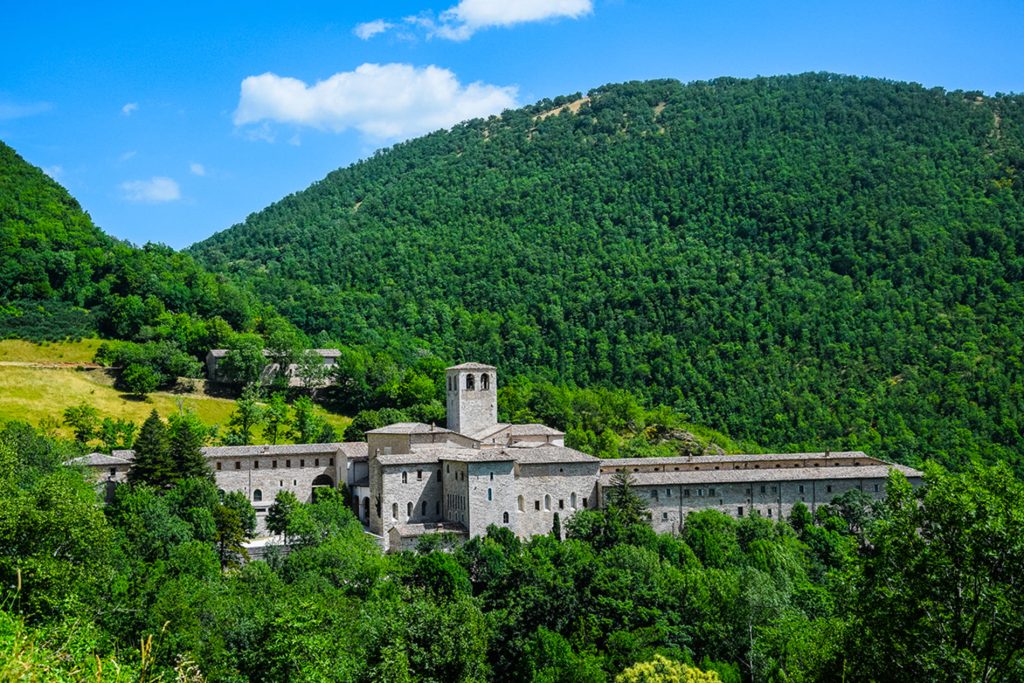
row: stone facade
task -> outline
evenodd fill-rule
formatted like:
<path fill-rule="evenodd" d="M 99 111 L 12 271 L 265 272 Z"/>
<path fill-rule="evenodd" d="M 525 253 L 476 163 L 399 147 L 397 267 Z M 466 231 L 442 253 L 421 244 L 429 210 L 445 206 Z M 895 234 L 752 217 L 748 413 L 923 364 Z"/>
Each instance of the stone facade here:
<path fill-rule="evenodd" d="M 219 370 L 219 363 L 228 353 L 229 349 L 211 349 L 207 354 L 205 360 L 207 379 L 212 382 L 220 382 L 224 380 Z M 335 366 L 340 355 L 340 349 L 311 349 L 307 350 L 321 357 L 324 367 L 329 370 Z M 288 385 L 292 387 L 303 387 L 303 380 L 299 375 L 299 363 L 290 363 L 284 373 L 288 380 Z M 264 368 L 261 374 L 261 383 L 265 385 L 271 384 L 280 369 L 280 365 L 276 363 L 268 363 Z M 271 352 L 264 350 L 263 355 L 268 358 Z"/>
<path fill-rule="evenodd" d="M 418 423 L 399 423 L 369 431 L 365 443 L 204 448 L 220 490 L 244 492 L 256 508 L 260 529 L 278 491 L 290 490 L 302 501 L 310 501 L 314 487 L 347 485 L 354 512 L 385 549 L 412 549 L 424 534 L 445 532 L 463 538 L 482 535 L 491 524 L 507 528 L 521 538 L 550 533 L 557 513 L 563 526 L 579 510 L 604 505 L 619 472 L 628 473 L 638 495 L 647 503 L 652 526 L 659 532 L 679 532 L 688 513 L 712 508 L 737 518 L 756 513 L 776 520 L 788 516 L 796 502 L 804 502 L 812 511 L 853 488 L 882 498 L 889 471 L 900 470 L 915 486 L 921 482 L 920 471 L 872 458 L 860 452 L 737 455 L 601 460 L 564 446 L 564 433 L 543 425 L 497 423 L 497 373 L 493 366 L 469 363 L 447 369 L 448 428 Z M 70 463 L 91 468 L 111 485 L 124 479 L 133 453 L 119 450 L 111 456 L 91 454 Z"/>

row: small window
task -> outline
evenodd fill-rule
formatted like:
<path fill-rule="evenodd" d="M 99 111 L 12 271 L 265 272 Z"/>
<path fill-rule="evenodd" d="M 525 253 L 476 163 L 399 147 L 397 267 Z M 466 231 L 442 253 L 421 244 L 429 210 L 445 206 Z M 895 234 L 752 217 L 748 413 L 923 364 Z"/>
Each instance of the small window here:
<path fill-rule="evenodd" d="M 300 459 L 300 467 L 305 467 L 305 464 L 304 459 Z"/>
<path fill-rule="evenodd" d="M 712 497 L 716 495 L 715 490 L 715 488 L 709 488 L 708 494 L 711 498 Z"/>
<path fill-rule="evenodd" d="M 283 480 L 279 480 L 279 487 L 283 488 Z"/>
<path fill-rule="evenodd" d="M 494 478 L 494 473 L 492 472 L 490 472 L 489 477 L 492 482 Z"/>
<path fill-rule="evenodd" d="M 253 501 L 256 502 L 262 502 L 262 491 L 259 489 L 257 489 L 253 491 Z"/>
<path fill-rule="evenodd" d="M 524 496 L 520 495 L 519 497 L 518 495 L 518 509 L 521 513 L 525 511 L 525 503 Z"/>
<path fill-rule="evenodd" d="M 218 471 L 222 470 L 222 464 L 221 462 L 217 462 L 216 464 L 216 468 Z"/>
<path fill-rule="evenodd" d="M 577 503 L 577 497 L 575 492 L 572 492 L 570 498 L 570 506 L 572 509 L 576 509 Z"/>
<path fill-rule="evenodd" d="M 450 464 L 446 464 L 446 472 L 449 473 L 450 473 Z"/>
<path fill-rule="evenodd" d="M 826 488 L 826 492 L 831 493 L 832 491 L 832 485 L 827 485 Z"/>
<path fill-rule="evenodd" d="M 746 495 L 750 496 L 751 494 L 752 496 L 752 489 L 753 488 L 750 487 L 746 488 Z"/>
<path fill-rule="evenodd" d="M 777 488 L 776 486 L 772 486 L 771 489 L 771 493 L 775 494 L 776 492 L 777 494 Z"/>
<path fill-rule="evenodd" d="M 545 511 L 550 511 L 551 507 L 551 498 L 549 494 L 546 494 L 544 498 L 544 507 Z"/>
<path fill-rule="evenodd" d="M 466 390 L 475 390 L 475 378 L 473 374 L 468 374 L 466 377 Z"/>
<path fill-rule="evenodd" d="M 687 487 L 687 489 L 683 489 L 683 497 L 690 497 L 690 491 Z"/>
<path fill-rule="evenodd" d="M 489 390 L 490 386 L 490 379 L 488 373 L 483 373 L 481 376 L 481 390 Z"/>
<path fill-rule="evenodd" d="M 805 489 L 804 485 L 799 485 L 798 490 L 801 494 L 805 493 Z"/>
<path fill-rule="evenodd" d="M 403 471 L 402 474 L 402 482 L 403 484 L 407 483 L 407 481 L 408 477 L 407 472 Z"/>
<path fill-rule="evenodd" d="M 397 503 L 393 503 L 392 508 L 392 518 L 393 520 L 397 520 L 398 510 L 398 505 Z"/>
<path fill-rule="evenodd" d="M 663 512 L 662 515 L 662 519 L 663 521 L 668 520 L 668 514 L 667 512 Z"/>
<path fill-rule="evenodd" d="M 110 469 L 109 467 L 109 476 L 113 477 L 114 476 L 116 475 L 116 469 L 115 467 L 111 467 Z"/>
<path fill-rule="evenodd" d="M 508 525 L 509 521 L 509 514 L 506 510 L 506 512 L 503 512 L 503 523 Z"/>
<path fill-rule="evenodd" d="M 697 496 L 700 497 L 704 497 L 706 491 L 702 488 L 698 488 L 700 489 L 697 489 Z"/>
<path fill-rule="evenodd" d="M 535 500 L 535 511 L 539 511 L 540 509 L 540 502 L 539 500 Z"/>
<path fill-rule="evenodd" d="M 423 476 L 423 472 L 421 468 L 420 470 L 417 470 L 417 478 L 418 480 L 422 480 Z"/>
<path fill-rule="evenodd" d="M 297 480 L 293 479 L 293 486 L 297 486 Z"/>
<path fill-rule="evenodd" d="M 584 497 L 583 499 L 583 503 L 582 504 L 584 509 L 588 508 L 588 498 Z"/>
<path fill-rule="evenodd" d="M 771 508 L 770 507 L 767 511 L 767 515 L 770 519 L 773 515 L 773 513 Z"/>
<path fill-rule="evenodd" d="M 492 501 L 493 497 L 493 493 L 491 488 L 487 488 L 487 499 L 488 501 Z"/>
<path fill-rule="evenodd" d="M 657 490 L 652 490 L 650 494 L 650 497 L 655 500 L 659 499 L 658 498 L 658 494 Z"/>
<path fill-rule="evenodd" d="M 279 466 L 278 465 L 277 460 L 272 460 L 272 468 L 275 469 Z"/>
<path fill-rule="evenodd" d="M 876 482 L 876 484 L 874 484 L 874 492 L 879 492 L 879 486 Z"/>
<path fill-rule="evenodd" d="M 558 504 L 559 511 L 564 509 L 564 499 L 559 499 Z"/>
<path fill-rule="evenodd" d="M 671 497 L 672 490 L 670 489 L 672 488 L 667 488 L 666 491 L 666 497 Z"/>
<path fill-rule="evenodd" d="M 766 486 L 762 485 L 760 488 L 760 492 L 761 494 L 765 494 L 766 492 Z"/>
<path fill-rule="evenodd" d="M 421 515 L 426 516 L 427 512 L 427 501 L 422 501 L 421 506 Z"/>
<path fill-rule="evenodd" d="M 408 501 L 407 506 L 407 517 L 411 519 L 413 512 L 413 503 Z"/>
<path fill-rule="evenodd" d="M 291 463 L 290 459 L 287 459 L 286 462 L 286 468 L 290 468 L 291 467 Z"/>
<path fill-rule="evenodd" d="M 235 468 L 236 470 L 240 470 L 241 468 L 241 462 L 239 461 L 235 461 Z"/>
<path fill-rule="evenodd" d="M 334 466 L 334 459 L 333 457 L 329 459 L 329 466 Z"/>
<path fill-rule="evenodd" d="M 315 459 L 314 464 L 315 467 L 319 467 L 319 458 Z"/>
<path fill-rule="evenodd" d="M 743 517 L 744 515 L 744 510 L 743 506 L 739 506 L 737 509 L 737 516 L 739 517 Z"/>

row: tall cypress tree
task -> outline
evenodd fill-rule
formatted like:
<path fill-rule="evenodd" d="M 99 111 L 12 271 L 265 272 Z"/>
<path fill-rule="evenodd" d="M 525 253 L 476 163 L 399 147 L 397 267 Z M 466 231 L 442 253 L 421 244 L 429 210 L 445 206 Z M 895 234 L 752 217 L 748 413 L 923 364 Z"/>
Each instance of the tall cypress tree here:
<path fill-rule="evenodd" d="M 128 473 L 128 482 L 133 483 L 144 483 L 159 488 L 169 488 L 176 479 L 176 467 L 170 452 L 170 441 L 167 427 L 154 409 L 143 424 L 133 446 L 135 453 L 134 461 Z"/>
<path fill-rule="evenodd" d="M 170 454 L 174 464 L 176 478 L 180 479 L 191 478 L 204 478 L 213 480 L 213 474 L 208 465 L 202 451 L 208 430 L 192 412 L 185 412 L 171 417 L 169 435 Z"/>

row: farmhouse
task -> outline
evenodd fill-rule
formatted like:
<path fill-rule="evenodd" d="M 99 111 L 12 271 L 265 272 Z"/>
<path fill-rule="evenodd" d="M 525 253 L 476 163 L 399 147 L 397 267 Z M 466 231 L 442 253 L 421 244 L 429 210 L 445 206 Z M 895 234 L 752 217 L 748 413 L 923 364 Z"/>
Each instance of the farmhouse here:
<path fill-rule="evenodd" d="M 205 448 L 204 452 L 222 491 L 243 491 L 255 507 L 261 531 L 268 510 L 278 492 L 285 489 L 308 502 L 315 487 L 347 485 L 354 511 L 367 529 L 389 549 L 411 548 L 424 535 L 444 530 L 465 538 L 483 534 L 490 524 L 508 528 L 522 538 L 551 532 L 557 514 L 563 523 L 579 510 L 602 506 L 618 472 L 628 473 L 638 494 L 647 503 L 652 526 L 659 532 L 678 532 L 688 513 L 711 508 L 736 517 L 755 514 L 775 519 L 784 518 L 798 501 L 813 510 L 854 488 L 876 498 L 884 496 L 887 477 L 894 469 L 917 485 L 922 479 L 919 471 L 854 452 L 736 455 L 602 460 L 565 446 L 563 432 L 541 424 L 506 424 L 497 422 L 497 371 L 493 366 L 469 362 L 446 369 L 447 426 L 402 422 L 367 432 L 365 442 Z M 109 482 L 123 481 L 133 456 L 132 451 L 116 451 L 110 456 L 92 454 L 71 462 L 91 468 Z"/>
<path fill-rule="evenodd" d="M 208 380 L 215 382 L 225 381 L 224 373 L 219 368 L 220 364 L 231 350 L 225 349 L 212 349 L 206 354 L 205 363 Z M 335 366 L 340 355 L 340 349 L 310 349 L 302 353 L 321 358 L 323 369 L 328 372 Z M 302 387 L 306 385 L 298 362 L 289 363 L 284 373 L 290 387 Z M 265 385 L 272 383 L 274 379 L 280 372 L 280 365 L 275 362 L 268 362 L 261 374 L 261 383 Z M 326 386 L 329 380 L 325 377 L 317 380 L 318 386 Z M 263 355 L 269 359 L 272 355 L 269 350 L 263 349 Z"/>

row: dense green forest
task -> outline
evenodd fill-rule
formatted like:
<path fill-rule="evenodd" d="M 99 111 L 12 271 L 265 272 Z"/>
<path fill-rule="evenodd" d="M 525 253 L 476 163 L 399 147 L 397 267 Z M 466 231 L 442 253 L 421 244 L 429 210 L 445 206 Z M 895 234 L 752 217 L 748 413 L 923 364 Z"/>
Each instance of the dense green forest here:
<path fill-rule="evenodd" d="M 1006 460 L 1021 470 L 1024 328 L 1024 188 L 1024 98 L 927 89 L 913 84 L 821 74 L 690 83 L 659 81 L 606 86 L 581 96 L 562 97 L 403 143 L 325 178 L 191 249 L 198 261 L 245 284 L 311 336 L 387 355 L 411 367 L 424 353 L 445 359 L 490 361 L 505 374 L 590 387 L 624 387 L 737 438 L 776 448 L 857 448 L 907 463 L 931 457 L 958 469 L 973 460 Z"/>
<path fill-rule="evenodd" d="M 800 505 L 787 522 L 753 516 L 736 520 L 715 511 L 692 514 L 680 535 L 656 535 L 646 522 L 644 504 L 630 490 L 628 478 L 610 492 L 608 509 L 580 511 L 561 530 L 523 542 L 501 528 L 454 548 L 444 536 L 427 537 L 416 552 L 384 555 L 348 509 L 343 493 L 322 489 L 310 504 L 282 494 L 271 509 L 267 523 L 285 534 L 294 550 L 239 565 L 255 515 L 243 494 L 219 495 L 208 474 L 195 470 L 194 426 L 179 419 L 166 428 L 154 417 L 143 427 L 138 446 L 148 465 L 103 508 L 80 472 L 60 465 L 76 446 L 47 437 L 21 422 L 0 425 L 0 660 L 0 680 L 221 681 L 576 681 L 746 681 L 1020 681 L 1024 675 L 1024 489 L 1005 466 L 948 474 L 931 464 L 921 490 L 894 475 L 884 502 L 848 493 L 813 516 Z M 679 671 L 683 662 L 712 675 L 701 679 L 647 678 L 642 670 Z M 170 453 L 166 469 L 152 469 L 153 455 Z"/>

